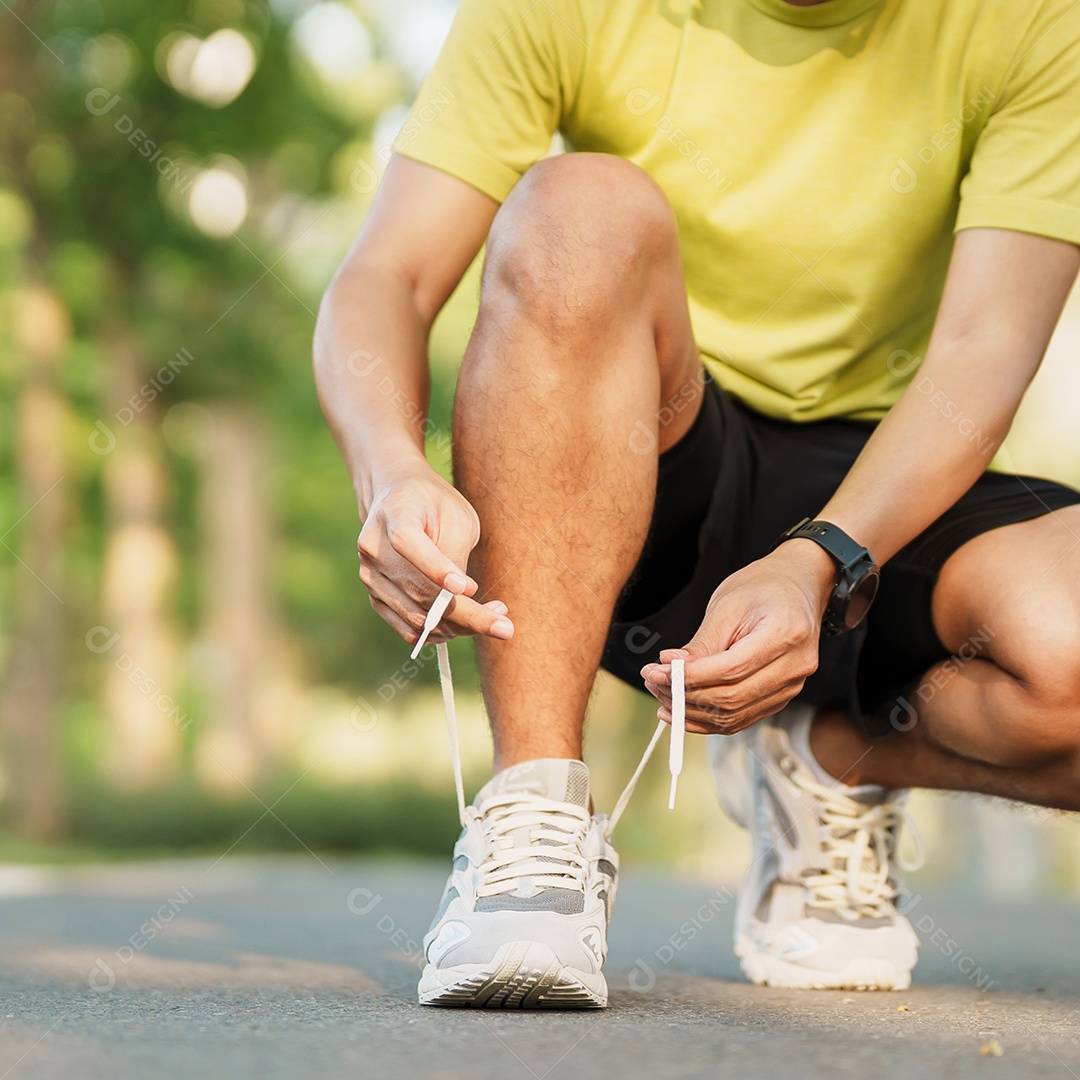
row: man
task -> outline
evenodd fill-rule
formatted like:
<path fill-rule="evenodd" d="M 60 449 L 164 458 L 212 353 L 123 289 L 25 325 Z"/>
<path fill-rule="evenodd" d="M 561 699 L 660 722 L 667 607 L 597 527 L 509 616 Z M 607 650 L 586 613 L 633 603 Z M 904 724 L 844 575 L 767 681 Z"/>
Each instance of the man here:
<path fill-rule="evenodd" d="M 907 787 L 974 791 L 1062 809 L 1080 808 L 1080 494 L 1052 482 L 987 471 L 1042 356 L 1080 263 L 1080 10 L 1069 0 L 700 0 L 464 0 L 447 44 L 421 91 L 364 228 L 324 299 L 315 346 L 322 404 L 353 476 L 361 514 L 360 576 L 378 613 L 410 643 L 440 587 L 456 595 L 436 639 L 475 634 L 495 748 L 495 775 L 467 811 L 451 877 L 427 941 L 421 1001 L 465 1005 L 604 1005 L 602 966 L 617 863 L 606 819 L 592 815 L 580 741 L 587 700 L 599 664 L 651 692 L 669 720 L 671 659 L 684 657 L 688 730 L 711 734 L 723 804 L 753 832 L 754 859 L 737 912 L 736 949 L 752 981 L 793 987 L 906 988 L 917 938 L 896 906 L 896 847 Z M 433 318 L 487 239 L 479 316 L 461 367 L 455 413 L 455 489 L 426 465 L 418 422 L 428 399 L 425 341 Z M 578 152 L 545 158 L 556 131 Z"/>

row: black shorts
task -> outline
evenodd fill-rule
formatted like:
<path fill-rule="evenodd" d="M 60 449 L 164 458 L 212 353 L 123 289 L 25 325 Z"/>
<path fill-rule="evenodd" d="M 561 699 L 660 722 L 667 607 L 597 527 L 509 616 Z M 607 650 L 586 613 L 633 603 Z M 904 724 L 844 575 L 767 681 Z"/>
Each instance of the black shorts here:
<path fill-rule="evenodd" d="M 617 605 L 603 659 L 605 669 L 639 689 L 643 687 L 639 669 L 662 649 L 684 646 L 697 632 L 713 589 L 732 572 L 767 554 L 779 535 L 803 518 L 818 514 L 844 478 L 875 427 L 872 422 L 836 420 L 796 424 L 768 418 L 736 402 L 709 379 L 700 413 L 688 433 L 660 457 L 657 493 L 652 523 L 643 553 Z M 934 628 L 931 610 L 933 588 L 945 561 L 965 542 L 996 527 L 1027 520 L 1080 501 L 1080 493 L 1050 480 L 986 472 L 956 504 L 883 567 L 879 593 L 868 617 L 857 631 L 821 642 L 818 671 L 807 681 L 800 699 L 815 704 L 836 703 L 876 733 L 889 730 L 879 720 L 926 670 L 950 655 Z"/>

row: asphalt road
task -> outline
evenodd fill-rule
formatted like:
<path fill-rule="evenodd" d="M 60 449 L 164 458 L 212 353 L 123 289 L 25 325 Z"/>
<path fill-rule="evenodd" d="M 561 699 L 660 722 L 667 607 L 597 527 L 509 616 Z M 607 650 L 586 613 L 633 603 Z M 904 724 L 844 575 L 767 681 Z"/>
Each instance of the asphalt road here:
<path fill-rule="evenodd" d="M 461 1012 L 416 1006 L 417 946 L 443 882 L 442 865 L 316 860 L 305 858 L 212 860 L 50 870 L 0 867 L 0 1080 L 115 1077 L 387 1077 L 395 1080 L 578 1077 L 828 1078 L 909 1075 L 1080 1078 L 1080 907 L 1047 904 L 1002 909 L 982 899 L 923 890 L 909 901 L 925 945 L 915 988 L 899 994 L 852 994 L 763 990 L 744 983 L 730 950 L 731 893 L 630 874 L 623 882 L 611 935 L 609 1010 L 584 1014 Z"/>

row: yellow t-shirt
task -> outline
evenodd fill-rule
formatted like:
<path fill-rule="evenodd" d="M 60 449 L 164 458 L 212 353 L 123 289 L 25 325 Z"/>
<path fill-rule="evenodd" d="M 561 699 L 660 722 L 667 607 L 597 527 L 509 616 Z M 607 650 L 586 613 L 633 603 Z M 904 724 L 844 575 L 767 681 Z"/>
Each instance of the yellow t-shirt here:
<path fill-rule="evenodd" d="M 956 230 L 980 226 L 1013 229 L 1080 243 L 1080 7 L 1075 0 L 830 0 L 802 8 L 780 0 L 463 0 L 448 41 L 421 89 L 394 150 L 454 174 L 501 202 L 528 167 L 547 153 L 558 130 L 569 148 L 613 153 L 639 164 L 661 184 L 677 215 L 693 327 L 703 358 L 724 388 L 763 413 L 801 421 L 837 415 L 879 418 L 897 398 L 927 346 Z"/>

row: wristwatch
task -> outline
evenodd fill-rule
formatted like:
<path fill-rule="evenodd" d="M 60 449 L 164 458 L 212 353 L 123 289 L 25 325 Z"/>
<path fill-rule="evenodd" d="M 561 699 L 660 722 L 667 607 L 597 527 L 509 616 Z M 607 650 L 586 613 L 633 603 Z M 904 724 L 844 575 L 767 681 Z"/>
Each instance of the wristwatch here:
<path fill-rule="evenodd" d="M 783 534 L 773 545 L 773 549 L 790 539 L 803 538 L 814 541 L 832 557 L 838 568 L 836 581 L 823 620 L 823 636 L 832 637 L 853 629 L 859 625 L 865 617 L 878 591 L 880 572 L 868 550 L 860 545 L 839 528 L 831 523 L 806 518 Z"/>

